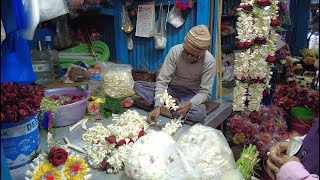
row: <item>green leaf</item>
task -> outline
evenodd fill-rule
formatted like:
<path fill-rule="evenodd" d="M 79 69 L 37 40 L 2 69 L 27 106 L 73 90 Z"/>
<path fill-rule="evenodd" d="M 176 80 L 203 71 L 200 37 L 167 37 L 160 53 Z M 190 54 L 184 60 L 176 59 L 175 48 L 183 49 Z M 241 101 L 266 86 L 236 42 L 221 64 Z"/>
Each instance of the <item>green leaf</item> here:
<path fill-rule="evenodd" d="M 120 114 L 126 111 L 127 110 L 121 107 L 121 103 L 124 99 L 115 98 L 108 96 L 106 96 L 105 99 L 105 103 L 101 104 L 100 105 L 99 110 L 102 115 L 106 118 L 110 117 L 113 114 Z"/>

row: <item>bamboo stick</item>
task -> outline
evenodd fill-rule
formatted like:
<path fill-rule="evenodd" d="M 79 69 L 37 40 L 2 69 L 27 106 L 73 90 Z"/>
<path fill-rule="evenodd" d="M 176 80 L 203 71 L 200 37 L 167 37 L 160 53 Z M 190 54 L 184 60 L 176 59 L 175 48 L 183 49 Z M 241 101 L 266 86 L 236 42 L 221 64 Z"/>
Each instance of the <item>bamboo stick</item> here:
<path fill-rule="evenodd" d="M 221 50 L 221 32 L 220 28 L 221 24 L 222 4 L 222 1 L 224 0 L 219 0 L 218 9 L 218 16 L 217 27 L 216 36 L 217 34 L 216 43 L 216 74 L 218 79 L 217 80 L 217 87 L 216 96 L 220 103 L 222 102 L 222 67 Z"/>

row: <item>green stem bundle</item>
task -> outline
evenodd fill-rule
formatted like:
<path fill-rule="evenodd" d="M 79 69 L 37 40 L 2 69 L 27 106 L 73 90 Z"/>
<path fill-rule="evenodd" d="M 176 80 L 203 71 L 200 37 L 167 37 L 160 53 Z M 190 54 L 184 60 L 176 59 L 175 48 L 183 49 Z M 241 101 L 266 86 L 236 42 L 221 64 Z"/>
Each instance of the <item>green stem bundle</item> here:
<path fill-rule="evenodd" d="M 243 176 L 245 180 L 249 180 L 252 178 L 250 177 L 254 175 L 254 170 L 260 160 L 260 158 L 258 158 L 259 154 L 259 153 L 257 150 L 255 145 L 250 144 L 248 148 L 244 147 L 244 148 L 239 159 L 236 161 L 236 165 L 240 171 Z"/>

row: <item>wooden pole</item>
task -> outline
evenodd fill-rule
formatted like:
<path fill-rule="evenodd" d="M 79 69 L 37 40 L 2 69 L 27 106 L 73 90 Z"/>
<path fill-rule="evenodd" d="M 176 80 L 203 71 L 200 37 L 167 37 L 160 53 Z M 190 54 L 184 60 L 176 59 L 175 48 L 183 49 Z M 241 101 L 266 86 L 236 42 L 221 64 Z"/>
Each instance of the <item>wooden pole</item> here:
<path fill-rule="evenodd" d="M 221 24 L 222 4 L 222 1 L 224 0 L 219 0 L 218 5 L 218 11 L 217 26 L 216 33 L 217 37 L 216 38 L 216 67 L 217 83 L 217 87 L 216 96 L 220 103 L 222 102 L 222 67 L 221 50 L 221 32 L 220 28 Z"/>

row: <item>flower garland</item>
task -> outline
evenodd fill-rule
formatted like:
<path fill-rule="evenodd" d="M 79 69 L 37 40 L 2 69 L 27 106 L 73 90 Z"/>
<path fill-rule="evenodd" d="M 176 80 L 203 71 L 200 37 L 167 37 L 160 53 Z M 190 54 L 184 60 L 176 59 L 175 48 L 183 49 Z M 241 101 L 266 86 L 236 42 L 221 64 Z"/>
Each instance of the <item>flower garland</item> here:
<path fill-rule="evenodd" d="M 277 37 L 278 35 L 275 28 L 280 24 L 278 19 L 278 9 L 277 4 L 280 2 L 277 0 L 242 0 L 238 8 L 237 7 L 238 13 L 237 32 L 238 32 L 236 45 L 240 51 L 235 52 L 235 77 L 237 81 L 234 91 L 234 100 L 233 107 L 234 111 L 243 111 L 247 109 L 251 111 L 259 110 L 264 90 L 268 90 L 270 87 L 269 83 L 272 76 L 271 68 L 276 59 L 275 54 Z"/>
<path fill-rule="evenodd" d="M 31 169 L 27 170 L 25 180 L 37 180 L 41 179 L 52 180 L 68 180 L 81 179 L 86 180 L 91 178 L 93 176 L 90 174 L 88 174 L 89 170 L 90 170 L 85 162 L 85 160 L 78 155 L 72 153 L 69 155 L 67 148 L 63 146 L 59 146 L 58 142 L 54 141 L 50 132 L 48 132 L 47 138 L 48 148 L 50 149 L 48 153 L 42 153 L 37 156 L 30 165 Z"/>
<path fill-rule="evenodd" d="M 119 116 L 115 115 L 113 119 L 115 122 L 112 124 L 105 127 L 100 123 L 96 124 L 94 127 L 89 128 L 87 132 L 83 134 L 82 138 L 83 142 L 83 146 L 88 156 L 88 160 L 90 165 L 95 168 L 100 168 L 107 171 L 107 173 L 113 173 L 118 172 L 122 169 L 127 158 L 128 153 L 130 150 L 134 142 L 135 142 L 141 137 L 145 135 L 145 131 L 148 127 L 145 116 L 142 116 L 136 111 L 129 110 Z"/>

